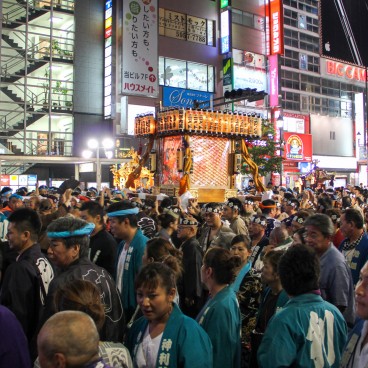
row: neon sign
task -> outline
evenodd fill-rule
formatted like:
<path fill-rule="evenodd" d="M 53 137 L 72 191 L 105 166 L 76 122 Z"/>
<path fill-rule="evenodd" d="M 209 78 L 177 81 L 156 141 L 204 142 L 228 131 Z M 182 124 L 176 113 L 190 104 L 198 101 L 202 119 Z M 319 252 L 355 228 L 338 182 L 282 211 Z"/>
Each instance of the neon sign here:
<path fill-rule="evenodd" d="M 111 118 L 112 114 L 112 69 L 111 65 L 112 61 L 112 43 L 113 29 L 112 6 L 112 0 L 106 0 L 105 3 L 104 31 L 104 42 L 105 46 L 104 53 L 104 118 L 107 119 Z"/>
<path fill-rule="evenodd" d="M 229 53 L 230 49 L 230 13 L 227 9 L 221 13 L 221 36 L 220 34 L 221 40 L 221 54 Z"/>
<path fill-rule="evenodd" d="M 271 50 L 270 55 L 278 54 L 283 54 L 283 31 L 282 2 L 279 0 L 271 0 L 270 3 L 270 34 Z"/>

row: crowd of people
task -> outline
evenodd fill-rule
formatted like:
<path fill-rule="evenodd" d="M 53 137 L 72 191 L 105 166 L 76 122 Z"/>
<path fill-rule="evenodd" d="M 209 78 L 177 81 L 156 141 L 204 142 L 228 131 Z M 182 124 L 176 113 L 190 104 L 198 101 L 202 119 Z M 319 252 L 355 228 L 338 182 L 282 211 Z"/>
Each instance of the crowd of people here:
<path fill-rule="evenodd" d="M 266 192 L 258 194 L 250 183 L 246 191 L 223 202 L 200 203 L 188 194 L 182 197 L 157 196 L 126 191 L 90 188 L 84 191 L 79 188 L 60 190 L 43 186 L 31 192 L 23 187 L 14 192 L 7 186 L 0 191 L 0 367 L 86 367 L 140 367 L 201 367 L 230 368 L 325 367 L 368 368 L 368 192 L 359 186 L 298 191 L 269 185 Z"/>

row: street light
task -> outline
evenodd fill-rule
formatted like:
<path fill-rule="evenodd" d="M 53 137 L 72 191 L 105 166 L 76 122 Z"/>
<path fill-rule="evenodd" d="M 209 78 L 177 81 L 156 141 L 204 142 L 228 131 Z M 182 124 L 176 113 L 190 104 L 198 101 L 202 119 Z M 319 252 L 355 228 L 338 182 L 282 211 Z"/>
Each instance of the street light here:
<path fill-rule="evenodd" d="M 281 111 L 276 121 L 277 127 L 279 130 L 279 142 L 280 156 L 282 159 L 282 155 L 283 137 L 284 121 L 283 116 Z M 283 165 L 283 164 L 281 160 L 280 165 L 280 188 L 282 185 Z"/>
<path fill-rule="evenodd" d="M 87 146 L 89 149 L 83 151 L 82 156 L 87 159 L 91 158 L 93 154 L 93 150 L 97 151 L 96 152 L 96 177 L 97 191 L 101 190 L 101 170 L 100 153 L 100 149 L 104 149 L 104 153 L 106 158 L 110 159 L 113 157 L 113 153 L 112 149 L 114 146 L 114 141 L 110 138 L 103 138 L 101 147 L 98 139 L 92 138 L 87 141 Z"/>

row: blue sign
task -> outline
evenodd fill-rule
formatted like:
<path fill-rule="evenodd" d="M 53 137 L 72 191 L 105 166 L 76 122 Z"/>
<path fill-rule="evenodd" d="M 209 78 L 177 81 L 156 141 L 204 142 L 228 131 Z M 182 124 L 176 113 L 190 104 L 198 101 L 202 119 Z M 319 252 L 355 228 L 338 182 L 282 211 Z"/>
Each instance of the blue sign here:
<path fill-rule="evenodd" d="M 106 0 L 105 3 L 105 10 L 107 10 L 112 7 L 112 0 Z"/>
<path fill-rule="evenodd" d="M 199 102 L 204 101 L 209 101 L 213 95 L 213 93 L 206 92 L 200 91 L 188 90 L 179 88 L 171 87 L 163 87 L 163 107 L 183 107 L 188 108 L 192 107 L 195 100 Z M 210 106 L 206 106 L 203 108 L 207 108 Z"/>
<path fill-rule="evenodd" d="M 28 185 L 31 186 L 35 186 L 37 182 L 37 175 L 31 174 L 33 175 L 28 175 Z"/>

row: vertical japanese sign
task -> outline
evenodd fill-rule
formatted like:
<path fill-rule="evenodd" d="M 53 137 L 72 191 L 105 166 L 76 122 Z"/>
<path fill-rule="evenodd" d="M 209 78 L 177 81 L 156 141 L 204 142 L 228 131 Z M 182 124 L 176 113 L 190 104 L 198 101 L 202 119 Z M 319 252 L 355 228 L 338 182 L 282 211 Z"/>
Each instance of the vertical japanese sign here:
<path fill-rule="evenodd" d="M 112 0 L 106 0 L 105 3 L 104 31 L 104 38 L 105 42 L 104 49 L 104 118 L 107 119 L 111 118 L 112 114 L 112 38 L 113 34 L 112 27 L 113 23 L 112 12 Z"/>
<path fill-rule="evenodd" d="M 157 0 L 123 0 L 123 29 L 122 82 L 122 94 L 146 96 L 151 97 L 158 97 L 159 93 L 158 80 L 158 15 Z"/>
<path fill-rule="evenodd" d="M 271 55 L 278 54 L 283 54 L 284 52 L 283 38 L 284 40 L 283 31 L 283 9 L 281 0 L 270 0 L 269 18 L 270 30 L 270 43 L 271 49 L 270 51 Z"/>
<path fill-rule="evenodd" d="M 279 77 L 278 56 L 277 54 L 275 55 L 271 55 L 268 57 L 269 63 L 269 84 L 270 82 L 269 91 L 269 99 L 270 97 L 269 103 L 271 107 L 278 106 L 279 104 Z"/>
<path fill-rule="evenodd" d="M 220 29 L 221 49 L 221 54 L 224 54 L 229 52 L 231 48 L 231 41 L 230 24 L 231 26 L 230 18 L 230 14 L 231 14 L 229 10 L 226 10 L 221 12 L 221 24 Z"/>

